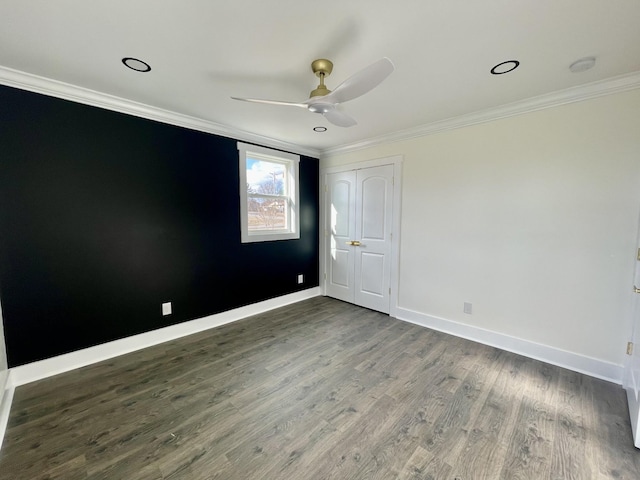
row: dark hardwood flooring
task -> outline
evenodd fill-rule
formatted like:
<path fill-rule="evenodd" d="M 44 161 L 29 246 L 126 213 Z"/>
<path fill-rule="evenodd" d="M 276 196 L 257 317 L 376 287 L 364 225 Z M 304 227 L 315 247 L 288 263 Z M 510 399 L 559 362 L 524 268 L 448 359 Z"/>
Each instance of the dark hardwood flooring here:
<path fill-rule="evenodd" d="M 426 329 L 329 298 L 317 298 L 17 388 L 0 460 L 0 479 L 112 479 L 121 480 L 189 479 L 264 480 L 379 479 L 415 480 L 420 479 L 640 479 L 640 451 L 633 447 L 624 390 L 619 386 L 510 353 Z"/>

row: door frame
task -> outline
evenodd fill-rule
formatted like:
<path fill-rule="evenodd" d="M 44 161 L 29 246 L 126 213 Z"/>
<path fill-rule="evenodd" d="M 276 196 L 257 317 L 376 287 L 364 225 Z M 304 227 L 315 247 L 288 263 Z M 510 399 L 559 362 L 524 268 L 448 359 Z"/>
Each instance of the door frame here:
<path fill-rule="evenodd" d="M 626 391 L 634 444 L 635 448 L 640 448 L 640 379 L 638 373 L 640 362 L 640 301 L 639 292 L 634 292 L 632 298 L 632 304 L 631 308 L 632 322 L 629 340 L 631 351 L 627 350 L 627 355 L 624 362 L 623 369 L 623 387 Z M 640 219 L 636 241 L 636 249 L 634 253 L 634 279 L 633 288 L 640 286 Z"/>
<path fill-rule="evenodd" d="M 370 160 L 323 168 L 320 169 L 320 251 L 320 286 L 322 295 L 326 295 L 326 291 L 328 251 L 329 226 L 327 220 L 327 206 L 328 202 L 327 175 L 337 173 L 387 165 L 393 165 L 393 187 L 392 225 L 390 279 L 391 292 L 390 296 L 389 315 L 394 318 L 398 310 L 400 241 L 402 186 L 402 171 L 403 155 L 395 155 Z"/>

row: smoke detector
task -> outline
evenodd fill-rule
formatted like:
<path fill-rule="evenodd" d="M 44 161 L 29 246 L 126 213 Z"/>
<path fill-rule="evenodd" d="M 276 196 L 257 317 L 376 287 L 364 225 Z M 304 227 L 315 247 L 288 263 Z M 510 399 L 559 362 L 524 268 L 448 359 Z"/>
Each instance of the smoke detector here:
<path fill-rule="evenodd" d="M 594 67 L 596 61 L 595 57 L 584 57 L 572 63 L 569 68 L 572 73 L 578 73 L 586 71 Z"/>

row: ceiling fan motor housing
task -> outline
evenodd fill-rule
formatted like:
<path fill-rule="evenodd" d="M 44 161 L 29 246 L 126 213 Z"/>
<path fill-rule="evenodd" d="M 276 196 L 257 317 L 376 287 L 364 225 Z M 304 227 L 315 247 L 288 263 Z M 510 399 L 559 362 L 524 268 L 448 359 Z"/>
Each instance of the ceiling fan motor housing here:
<path fill-rule="evenodd" d="M 324 59 L 318 59 L 313 61 L 311 65 L 313 71 L 316 76 L 321 77 L 322 75 L 327 76 L 331 74 L 333 68 L 333 64 L 330 60 Z"/>
<path fill-rule="evenodd" d="M 328 89 L 327 90 L 326 86 L 321 84 L 317 88 L 312 91 L 311 92 L 309 97 L 311 98 L 320 96 L 324 96 L 330 93 L 332 91 Z"/>

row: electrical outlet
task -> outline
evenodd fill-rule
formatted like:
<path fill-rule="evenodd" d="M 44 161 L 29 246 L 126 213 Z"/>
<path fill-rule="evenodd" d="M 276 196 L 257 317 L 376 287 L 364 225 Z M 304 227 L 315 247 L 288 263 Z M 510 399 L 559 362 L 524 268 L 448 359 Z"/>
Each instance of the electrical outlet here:
<path fill-rule="evenodd" d="M 172 306 L 171 302 L 166 302 L 168 303 L 162 303 L 162 315 L 164 316 L 172 314 Z"/>
<path fill-rule="evenodd" d="M 472 314 L 472 303 L 466 302 L 464 302 L 464 306 L 463 310 L 465 314 Z"/>
<path fill-rule="evenodd" d="M 304 276 L 303 274 L 299 274 L 297 278 L 297 282 L 298 284 L 302 284 L 304 281 Z"/>

